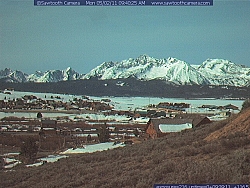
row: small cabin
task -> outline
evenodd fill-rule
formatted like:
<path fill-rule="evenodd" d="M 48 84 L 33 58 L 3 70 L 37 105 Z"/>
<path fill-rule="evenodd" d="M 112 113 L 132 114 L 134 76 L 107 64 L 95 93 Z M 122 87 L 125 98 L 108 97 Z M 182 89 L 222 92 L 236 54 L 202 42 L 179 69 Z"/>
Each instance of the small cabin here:
<path fill-rule="evenodd" d="M 212 122 L 207 118 L 207 117 L 199 115 L 185 114 L 179 114 L 174 118 L 151 118 L 147 124 L 146 132 L 149 138 L 155 138 L 164 136 L 168 133 L 173 132 L 179 132 L 186 129 L 189 129 L 200 126 L 204 124 L 208 124 Z"/>
<path fill-rule="evenodd" d="M 193 121 L 192 119 L 180 119 L 164 118 L 158 119 L 160 118 L 153 118 L 149 120 L 146 130 L 146 134 L 147 133 L 149 138 L 156 138 L 164 136 L 168 133 L 173 132 L 178 132 L 182 130 L 192 128 L 193 124 L 192 125 Z"/>

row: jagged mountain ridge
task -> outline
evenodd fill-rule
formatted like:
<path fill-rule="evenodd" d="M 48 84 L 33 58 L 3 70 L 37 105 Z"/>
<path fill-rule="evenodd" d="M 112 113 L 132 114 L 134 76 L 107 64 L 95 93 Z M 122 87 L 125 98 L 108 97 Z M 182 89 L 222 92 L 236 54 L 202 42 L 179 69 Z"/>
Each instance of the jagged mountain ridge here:
<path fill-rule="evenodd" d="M 82 75 L 73 70 L 72 68 L 68 67 L 67 69 L 63 70 L 49 70 L 45 72 L 37 71 L 33 74 L 31 74 L 29 75 L 20 71 L 12 71 L 12 70 L 7 68 L 3 70 L 0 71 L 0 79 L 2 79 L 7 82 L 12 82 L 16 83 L 23 82 L 54 82 L 72 80 L 76 80 L 80 79 Z"/>
<path fill-rule="evenodd" d="M 144 54 L 135 59 L 131 58 L 119 62 L 104 62 L 90 71 L 87 75 L 79 74 L 70 67 L 65 70 L 50 70 L 45 72 L 37 71 L 36 73 L 29 75 L 20 71 L 14 71 L 7 69 L 0 71 L 0 79 L 9 82 L 53 82 L 84 79 L 97 78 L 101 80 L 130 78 L 131 77 L 141 80 L 162 80 L 179 85 L 218 85 L 241 86 L 250 86 L 250 68 L 246 68 L 240 65 L 238 65 L 230 61 L 222 59 L 208 59 L 200 65 L 192 65 L 184 61 L 182 61 L 176 58 L 170 57 L 166 59 L 157 59 Z"/>
<path fill-rule="evenodd" d="M 7 68 L 3 69 L 5 70 L 0 70 L 0 79 L 4 79 L 6 83 L 7 82 L 16 82 L 14 83 L 22 82 L 26 82 L 28 74 L 21 72 L 23 71 L 17 71 L 19 70 L 12 71 L 11 69 Z"/>
<path fill-rule="evenodd" d="M 142 55 L 135 59 L 130 58 L 130 59 L 119 62 L 113 63 L 115 62 L 105 62 L 95 68 L 83 77 L 84 79 L 88 79 L 92 77 L 97 77 L 104 80 L 109 79 L 113 79 L 134 77 L 141 80 L 150 80 L 157 79 L 166 80 L 173 83 L 180 85 L 187 85 L 196 84 L 201 85 L 208 84 L 208 80 L 198 72 L 192 66 L 185 62 L 179 60 L 175 58 L 162 59 L 158 59 L 152 58 L 146 55 Z"/>
<path fill-rule="evenodd" d="M 200 65 L 197 69 L 202 75 L 203 75 L 210 81 L 211 85 L 221 85 L 240 86 L 248 86 L 250 82 L 250 68 L 246 68 L 241 65 L 238 65 L 230 61 L 221 59 L 208 59 Z"/>
<path fill-rule="evenodd" d="M 72 69 L 73 68 L 68 67 L 67 69 L 63 70 L 59 70 L 47 71 L 44 73 L 38 71 L 34 74 L 29 75 L 28 77 L 28 81 L 41 82 L 56 82 L 60 81 L 75 80 L 80 79 L 81 75 Z"/>
<path fill-rule="evenodd" d="M 170 57 L 167 59 L 158 59 L 150 57 L 147 55 L 142 55 L 135 59 L 129 58 L 128 60 L 124 60 L 120 62 L 105 62 L 95 68 L 82 78 L 87 79 L 94 77 L 104 80 L 109 79 L 113 79 L 133 77 L 137 79 L 144 80 L 160 79 L 163 80 L 180 85 L 191 85 L 195 84 L 200 85 L 218 85 L 241 86 L 248 86 L 250 82 L 250 68 L 246 68 L 240 65 L 238 65 L 230 61 L 222 59 L 208 59 L 199 66 L 195 65 L 191 65 L 187 62 L 176 59 L 177 58 Z"/>

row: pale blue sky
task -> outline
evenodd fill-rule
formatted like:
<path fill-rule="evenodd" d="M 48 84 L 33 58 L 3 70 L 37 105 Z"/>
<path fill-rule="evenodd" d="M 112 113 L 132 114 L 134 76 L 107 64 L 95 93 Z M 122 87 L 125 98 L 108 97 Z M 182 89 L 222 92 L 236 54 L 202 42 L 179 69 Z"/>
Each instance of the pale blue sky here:
<path fill-rule="evenodd" d="M 80 73 L 86 73 L 98 65 L 105 61 L 121 61 L 130 57 L 135 58 L 142 54 L 147 54 L 156 58 L 163 58 L 174 57 L 192 64 L 200 64 L 208 58 L 221 58 L 230 60 L 238 64 L 243 64 L 250 67 L 250 1 L 246 0 L 230 1 L 222 0 L 220 1 L 214 0 L 214 6 L 202 7 L 155 7 L 151 6 L 143 7 L 90 7 L 86 6 L 70 7 L 42 7 L 34 6 L 33 0 L 0 0 L 0 69 L 9 68 L 16 70 L 20 70 L 31 74 L 37 70 L 64 69 L 70 66 Z"/>

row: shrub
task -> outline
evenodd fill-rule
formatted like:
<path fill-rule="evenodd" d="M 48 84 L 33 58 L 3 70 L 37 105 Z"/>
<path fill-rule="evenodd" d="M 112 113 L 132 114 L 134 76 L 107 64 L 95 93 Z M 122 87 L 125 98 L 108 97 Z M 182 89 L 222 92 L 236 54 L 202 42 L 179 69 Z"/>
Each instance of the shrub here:
<path fill-rule="evenodd" d="M 221 143 L 221 145 L 227 149 L 233 149 L 242 147 L 246 145 L 250 144 L 250 140 L 247 134 L 240 132 L 236 132 L 236 133 L 228 135 L 227 137 L 222 138 Z"/>
<path fill-rule="evenodd" d="M 213 143 L 208 143 L 202 146 L 201 149 L 202 153 L 205 154 L 214 153 L 220 151 L 221 151 L 221 146 L 219 144 L 212 142 Z"/>
<path fill-rule="evenodd" d="M 36 143 L 36 139 L 32 137 L 27 137 L 29 138 L 26 138 L 23 142 L 21 146 L 21 150 L 20 155 L 25 158 L 23 159 L 28 162 L 33 162 L 36 156 L 38 151 L 38 147 Z"/>
<path fill-rule="evenodd" d="M 185 146 L 187 147 L 180 148 L 179 151 L 180 155 L 183 156 L 194 156 L 198 154 L 199 152 L 200 151 L 196 148 L 192 146 Z"/>
<path fill-rule="evenodd" d="M 241 110 L 242 111 L 250 107 L 250 99 L 247 99 L 243 102 Z"/>

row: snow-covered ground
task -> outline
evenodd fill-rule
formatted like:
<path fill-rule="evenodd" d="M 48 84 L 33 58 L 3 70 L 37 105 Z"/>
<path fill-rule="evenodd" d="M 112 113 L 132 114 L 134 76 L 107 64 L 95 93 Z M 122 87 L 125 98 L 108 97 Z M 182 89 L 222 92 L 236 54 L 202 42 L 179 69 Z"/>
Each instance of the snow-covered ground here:
<path fill-rule="evenodd" d="M 45 163 L 52 163 L 58 161 L 58 160 L 63 158 L 67 158 L 69 156 L 63 155 L 48 155 L 47 157 L 41 158 L 39 160 L 40 162 L 32 164 L 26 165 L 26 167 L 34 167 L 39 166 Z"/>
<path fill-rule="evenodd" d="M 240 109 L 244 100 L 226 99 L 192 99 L 192 100 L 176 98 L 141 97 L 114 97 L 110 96 L 98 97 L 90 96 L 89 98 L 93 100 L 99 100 L 108 98 L 112 101 L 108 103 L 111 105 L 117 110 L 127 110 L 134 111 L 135 109 L 142 108 L 140 109 L 146 108 L 149 104 L 153 104 L 157 105 L 161 102 L 182 103 L 186 103 L 191 104 L 190 108 L 186 109 L 187 112 L 192 113 L 199 113 L 203 112 L 207 113 L 211 112 L 212 113 L 218 112 L 220 111 L 210 111 L 207 109 L 197 108 L 203 105 L 213 105 L 222 106 L 230 104 L 237 106 Z M 123 121 L 128 121 L 129 119 L 128 117 L 115 115 L 110 116 L 106 116 L 102 114 L 68 114 L 59 112 L 61 113 L 43 113 L 43 117 L 53 118 L 60 117 L 67 117 L 72 120 L 83 119 L 88 120 L 109 120 L 122 122 Z M 42 99 L 49 99 L 52 95 L 54 100 L 60 100 L 64 102 L 73 101 L 74 98 L 83 98 L 83 96 L 70 95 L 60 94 L 46 93 L 42 93 L 24 92 L 12 91 L 11 94 L 0 93 L 0 100 L 9 99 L 21 98 L 25 95 L 34 95 Z M 8 117 L 10 116 L 32 118 L 36 118 L 37 113 L 30 113 L 26 112 L 22 113 L 17 112 L 13 113 L 8 113 L 0 112 L 0 118 Z M 141 122 L 147 122 L 147 119 L 138 119 L 134 121 Z M 56 97 L 60 97 L 62 99 L 57 99 Z M 239 111 L 235 111 L 236 114 Z"/>
<path fill-rule="evenodd" d="M 85 153 L 91 153 L 99 151 L 103 151 L 105 150 L 112 149 L 120 147 L 124 147 L 125 145 L 126 144 L 118 143 L 120 144 L 116 144 L 113 142 L 105 142 L 107 143 L 102 143 L 91 145 L 87 145 L 82 148 L 78 148 L 74 149 L 72 148 L 67 150 L 63 152 L 60 153 L 63 154 L 68 154 Z"/>
<path fill-rule="evenodd" d="M 4 167 L 5 169 L 9 169 L 14 167 L 21 163 L 20 161 L 16 160 L 15 161 L 15 162 L 9 164 L 7 163 Z"/>
<path fill-rule="evenodd" d="M 48 155 L 47 157 L 41 158 L 37 160 L 41 162 L 39 162 L 32 164 L 26 165 L 26 167 L 34 167 L 39 166 L 45 163 L 52 163 L 58 161 L 58 160 L 63 158 L 67 158 L 69 156 L 63 155 Z M 12 153 L 8 153 L 3 155 L 4 156 L 3 160 L 4 158 L 4 165 L 5 163 L 4 167 L 5 169 L 9 169 L 14 167 L 18 165 L 19 164 L 21 164 L 21 161 L 20 161 L 16 159 L 14 159 L 20 154 L 18 153 L 14 154 Z M 13 158 L 14 157 L 15 155 L 15 158 Z M 12 158 L 8 158 L 11 157 L 12 157 Z M 8 156 L 10 157 L 7 157 Z"/>
<path fill-rule="evenodd" d="M 7 153 L 2 155 L 4 163 L 4 164 L 3 168 L 5 169 L 9 169 L 14 167 L 21 163 L 22 162 L 14 158 L 20 154 L 19 152 L 14 152 L 16 153 Z"/>
<path fill-rule="evenodd" d="M 52 99 L 51 96 L 53 97 L 53 100 L 58 100 L 62 101 L 67 102 L 74 99 L 77 96 L 73 95 L 60 94 L 50 93 L 43 93 L 27 92 L 15 91 L 11 91 L 10 90 L 11 94 L 8 94 L 0 93 L 0 100 L 8 99 L 6 100 L 11 99 L 20 98 L 26 95 L 33 95 L 37 97 L 46 100 L 44 99 L 50 100 L 48 99 Z M 57 99 L 56 97 L 60 97 L 62 99 Z M 79 96 L 77 97 L 81 97 L 83 96 Z"/>
<path fill-rule="evenodd" d="M 107 143 L 102 143 L 90 145 L 86 145 L 82 148 L 78 148 L 74 149 L 72 148 L 65 150 L 67 151 L 62 152 L 58 155 L 49 155 L 46 157 L 44 157 L 37 160 L 40 161 L 33 164 L 29 164 L 25 166 L 27 167 L 35 167 L 43 165 L 45 163 L 51 163 L 56 162 L 60 159 L 66 158 L 70 156 L 64 154 L 71 154 L 88 153 L 92 153 L 100 151 L 103 151 L 116 148 L 123 147 L 126 145 L 122 143 L 109 142 L 105 142 Z M 3 155 L 4 157 L 4 163 L 5 163 L 4 167 L 5 169 L 9 169 L 12 168 L 21 163 L 22 162 L 12 157 L 14 156 L 18 156 L 20 154 L 18 153 L 8 153 Z"/>
<path fill-rule="evenodd" d="M 205 104 L 208 105 L 214 105 L 221 106 L 229 104 L 232 104 L 240 108 L 241 108 L 242 104 L 245 101 L 241 100 L 237 100 L 233 99 L 232 100 L 226 99 L 206 99 L 191 99 L 193 100 L 178 98 L 171 98 L 145 97 L 109 97 L 109 99 L 113 102 L 109 103 L 111 104 L 118 110 L 126 110 L 138 108 L 142 108 L 147 106 L 150 104 L 157 104 L 161 102 L 180 103 L 186 103 L 191 104 L 192 109 L 196 108 Z M 96 100 L 101 99 L 98 97 L 91 97 L 91 98 Z"/>

